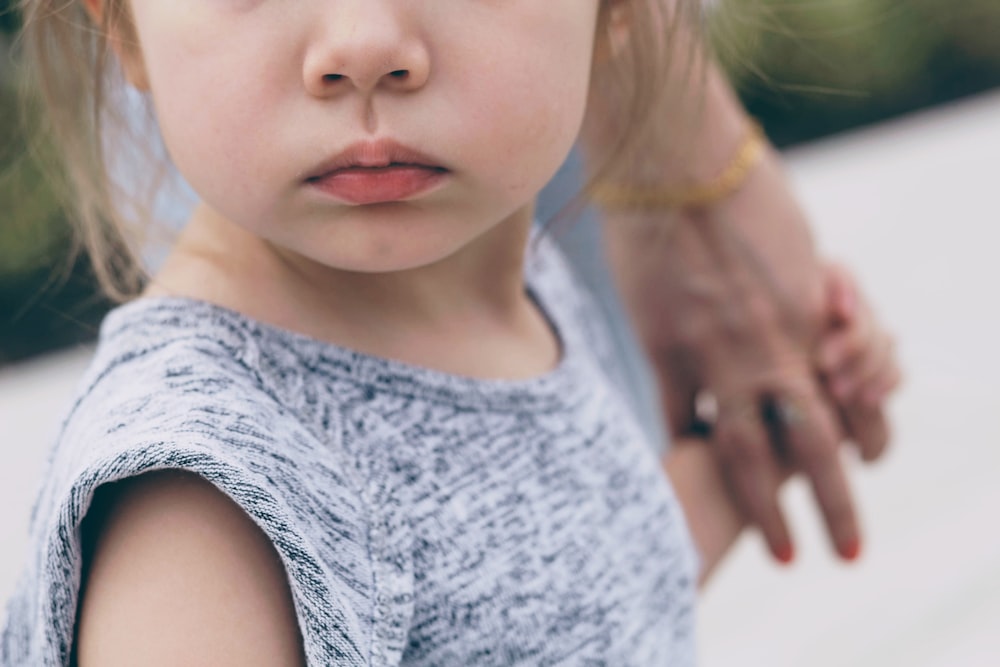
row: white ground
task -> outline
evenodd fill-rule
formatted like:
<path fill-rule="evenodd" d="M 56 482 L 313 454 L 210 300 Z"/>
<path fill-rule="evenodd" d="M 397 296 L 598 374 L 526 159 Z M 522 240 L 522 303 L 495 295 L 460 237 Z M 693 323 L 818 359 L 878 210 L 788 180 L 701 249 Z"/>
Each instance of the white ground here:
<path fill-rule="evenodd" d="M 811 213 L 823 250 L 852 264 L 886 320 L 899 334 L 908 383 L 894 407 L 897 430 L 893 453 L 879 466 L 857 471 L 856 486 L 869 537 L 860 563 L 843 567 L 832 558 L 805 487 L 792 485 L 785 499 L 798 534 L 799 562 L 790 568 L 772 566 L 755 536 L 743 539 L 712 583 L 702 605 L 700 640 L 704 666 L 821 667 L 829 666 L 990 667 L 1000 664 L 1000 393 L 995 387 L 1000 371 L 1000 255 L 1000 212 L 1000 93 L 796 150 L 789 157 L 792 174 Z M 48 439 L 86 361 L 86 348 L 0 371 L 0 602 L 10 594 L 24 549 L 26 522 Z"/>

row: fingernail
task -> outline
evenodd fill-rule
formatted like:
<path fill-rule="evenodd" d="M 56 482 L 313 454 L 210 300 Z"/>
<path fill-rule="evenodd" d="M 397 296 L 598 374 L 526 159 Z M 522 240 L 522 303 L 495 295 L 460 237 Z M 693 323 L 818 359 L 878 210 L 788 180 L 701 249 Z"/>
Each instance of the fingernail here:
<path fill-rule="evenodd" d="M 856 538 L 854 538 L 846 542 L 842 545 L 840 553 L 843 558 L 849 561 L 855 561 L 859 557 L 861 549 L 860 541 Z"/>
<path fill-rule="evenodd" d="M 775 556 L 782 564 L 789 565 L 794 559 L 794 549 L 791 544 L 779 545 L 775 550 Z"/>

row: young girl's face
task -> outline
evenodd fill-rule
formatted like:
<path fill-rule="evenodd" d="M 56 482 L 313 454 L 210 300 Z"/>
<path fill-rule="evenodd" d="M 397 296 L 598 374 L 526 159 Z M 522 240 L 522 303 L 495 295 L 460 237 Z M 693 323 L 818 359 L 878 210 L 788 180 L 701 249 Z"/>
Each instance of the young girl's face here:
<path fill-rule="evenodd" d="M 212 211 L 286 251 L 331 268 L 361 271 L 391 271 L 428 265 L 484 239 L 498 224 L 531 218 L 533 197 L 561 164 L 576 138 L 584 114 L 600 0 L 133 0 L 130 9 L 140 44 L 132 63 L 133 79 L 149 86 L 164 139 L 174 163 Z"/>

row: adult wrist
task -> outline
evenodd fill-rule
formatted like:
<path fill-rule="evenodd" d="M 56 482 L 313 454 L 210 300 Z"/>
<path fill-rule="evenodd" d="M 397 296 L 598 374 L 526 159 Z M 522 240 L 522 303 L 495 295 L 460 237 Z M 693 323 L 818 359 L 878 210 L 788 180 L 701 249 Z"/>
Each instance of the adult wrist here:
<path fill-rule="evenodd" d="M 660 212 L 704 209 L 728 199 L 746 184 L 753 172 L 764 159 L 768 151 L 768 143 L 762 128 L 756 121 L 747 118 L 741 140 L 726 164 L 710 179 L 679 185 L 654 185 L 623 183 L 598 183 L 591 188 L 590 195 L 595 202 L 605 208 Z"/>

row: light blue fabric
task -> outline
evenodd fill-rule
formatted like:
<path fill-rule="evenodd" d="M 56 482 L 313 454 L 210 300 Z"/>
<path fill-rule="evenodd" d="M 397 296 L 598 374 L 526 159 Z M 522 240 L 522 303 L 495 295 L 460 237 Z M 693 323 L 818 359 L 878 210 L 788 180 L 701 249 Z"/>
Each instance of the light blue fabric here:
<path fill-rule="evenodd" d="M 592 207 L 587 207 L 578 219 L 559 224 L 551 230 L 552 238 L 560 245 L 578 277 L 591 293 L 601 313 L 606 320 L 613 346 L 618 372 L 633 410 L 651 442 L 661 451 L 668 446 L 669 440 L 654 374 L 637 338 L 614 286 L 604 254 L 599 212 Z M 540 195 L 536 216 L 544 228 L 546 222 L 555 218 L 580 190 L 583 177 L 579 154 L 575 151 Z"/>

